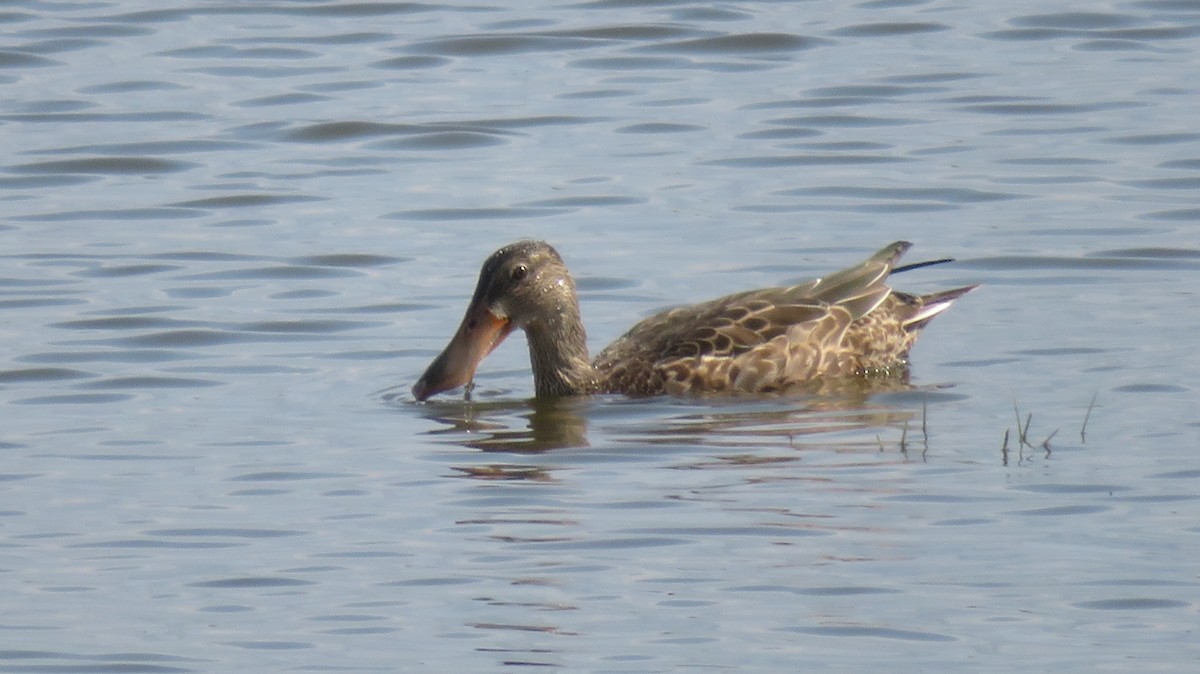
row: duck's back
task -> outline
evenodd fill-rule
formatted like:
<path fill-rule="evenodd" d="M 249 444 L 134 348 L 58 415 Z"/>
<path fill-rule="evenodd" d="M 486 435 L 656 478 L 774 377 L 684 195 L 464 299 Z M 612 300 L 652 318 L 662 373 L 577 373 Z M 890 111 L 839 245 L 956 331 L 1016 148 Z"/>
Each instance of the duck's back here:
<path fill-rule="evenodd" d="M 645 319 L 602 351 L 593 362 L 605 391 L 638 394 L 737 391 L 770 391 L 822 376 L 854 375 L 863 369 L 864 355 L 891 341 L 888 351 L 905 354 L 913 339 L 904 329 L 902 315 L 871 317 L 882 307 L 906 308 L 906 300 L 896 299 L 885 281 L 894 263 L 911 244 L 896 242 L 855 267 L 798 285 L 744 292 L 699 304 L 670 309 Z"/>

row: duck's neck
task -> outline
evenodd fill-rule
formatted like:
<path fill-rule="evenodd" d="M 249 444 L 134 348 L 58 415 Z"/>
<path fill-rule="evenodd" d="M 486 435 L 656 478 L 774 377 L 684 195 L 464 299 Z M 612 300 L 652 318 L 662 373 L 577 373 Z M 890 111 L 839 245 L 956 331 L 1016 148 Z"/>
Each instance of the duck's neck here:
<path fill-rule="evenodd" d="M 586 333 L 581 320 L 578 303 L 568 302 L 553 313 L 530 322 L 525 327 L 535 382 L 536 396 L 541 397 L 566 396 L 590 393 L 598 388 L 598 376 L 590 363 L 586 341 Z"/>

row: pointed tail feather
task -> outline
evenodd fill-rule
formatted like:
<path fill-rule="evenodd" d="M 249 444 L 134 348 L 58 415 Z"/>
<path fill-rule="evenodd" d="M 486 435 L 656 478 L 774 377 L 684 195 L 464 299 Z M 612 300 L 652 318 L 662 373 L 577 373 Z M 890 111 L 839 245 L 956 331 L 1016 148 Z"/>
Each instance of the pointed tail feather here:
<path fill-rule="evenodd" d="M 914 314 L 903 321 L 903 327 L 910 332 L 920 331 L 936 316 L 950 307 L 955 300 L 978 287 L 978 285 L 972 285 L 926 295 L 919 298 L 921 306 Z"/>

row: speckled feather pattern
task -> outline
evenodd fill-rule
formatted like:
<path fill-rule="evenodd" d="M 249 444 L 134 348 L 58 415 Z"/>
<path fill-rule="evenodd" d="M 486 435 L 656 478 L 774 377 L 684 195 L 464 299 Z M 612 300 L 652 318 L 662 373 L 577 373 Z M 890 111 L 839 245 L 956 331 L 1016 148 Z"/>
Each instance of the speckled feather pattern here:
<path fill-rule="evenodd" d="M 805 284 L 740 293 L 701 304 L 668 310 L 644 320 L 600 353 L 593 362 L 599 391 L 648 395 L 662 393 L 760 392 L 781 390 L 819 378 L 887 375 L 904 371 L 911 347 L 930 316 L 912 324 L 935 301 L 944 305 L 973 288 L 963 288 L 924 297 L 895 292 L 885 283 L 894 263 L 910 245 L 898 241 L 859 265 Z M 944 307 L 934 307 L 934 315 Z"/>

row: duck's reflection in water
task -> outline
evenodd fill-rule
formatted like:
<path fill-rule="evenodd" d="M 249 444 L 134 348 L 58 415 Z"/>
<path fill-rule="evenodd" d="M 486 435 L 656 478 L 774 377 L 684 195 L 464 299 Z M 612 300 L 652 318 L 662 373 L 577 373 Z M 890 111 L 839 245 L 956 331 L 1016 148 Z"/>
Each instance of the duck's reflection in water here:
<path fill-rule="evenodd" d="M 878 451 L 887 442 L 893 448 L 903 450 L 920 442 L 928 400 L 955 397 L 942 390 L 914 388 L 901 378 L 890 378 L 840 380 L 808 385 L 780 394 L 749 401 L 742 397 L 706 400 L 689 411 L 625 426 L 621 440 L 649 445 L 688 445 L 711 448 L 744 450 L 742 457 L 753 463 L 755 450 L 768 448 L 829 449 L 836 451 Z M 862 432 L 874 428 L 874 433 Z"/>
<path fill-rule="evenodd" d="M 823 448 L 841 452 L 891 450 L 901 454 L 911 448 L 921 451 L 927 402 L 957 397 L 944 390 L 913 388 L 900 377 L 838 381 L 779 394 L 714 398 L 635 398 L 604 396 L 520 400 L 492 399 L 445 401 L 421 404 L 422 416 L 441 425 L 428 433 L 451 444 L 486 452 L 517 454 L 540 454 L 554 450 L 597 446 L 597 451 L 643 446 L 649 452 L 670 447 L 716 449 L 724 461 L 730 459 L 724 454 L 736 452 L 739 462 L 756 463 L 756 459 L 780 461 L 780 455 L 765 456 L 761 450 L 803 450 Z M 463 474 L 482 479 L 550 481 L 552 466 L 520 463 L 496 463 L 454 467 Z"/>
<path fill-rule="evenodd" d="M 446 436 L 456 444 L 484 451 L 535 454 L 557 449 L 588 446 L 587 431 L 588 418 L 586 410 L 596 404 L 592 399 L 582 397 L 549 399 L 449 401 L 426 404 L 424 416 L 446 426 L 429 432 L 433 436 Z"/>

